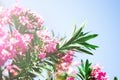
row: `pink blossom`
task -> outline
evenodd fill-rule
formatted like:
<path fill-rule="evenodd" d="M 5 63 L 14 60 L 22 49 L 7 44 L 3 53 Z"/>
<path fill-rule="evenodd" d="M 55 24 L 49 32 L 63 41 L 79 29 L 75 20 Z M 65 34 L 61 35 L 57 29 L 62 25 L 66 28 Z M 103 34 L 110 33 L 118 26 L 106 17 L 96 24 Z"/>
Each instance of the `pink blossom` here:
<path fill-rule="evenodd" d="M 1 28 L 0 29 L 0 66 L 3 66 L 5 62 L 9 59 L 16 57 L 16 54 L 22 55 L 26 50 L 28 47 L 28 45 L 31 41 L 33 37 L 31 36 L 33 35 L 25 34 L 24 35 L 20 34 L 17 30 L 14 30 L 12 34 L 9 34 L 9 32 L 5 31 L 4 28 L 5 27 Z"/>
<path fill-rule="evenodd" d="M 28 17 L 24 16 L 20 16 L 19 19 L 23 26 L 24 25 L 29 24 L 29 20 Z"/>
<path fill-rule="evenodd" d="M 42 52 L 44 53 L 40 53 L 39 55 L 39 59 L 42 59 L 46 57 L 46 53 Z"/>
<path fill-rule="evenodd" d="M 13 15 L 20 16 L 21 13 L 25 12 L 25 9 L 15 4 L 11 9 L 8 10 L 10 10 L 10 14 Z"/>
<path fill-rule="evenodd" d="M 44 22 L 43 17 L 41 16 L 36 16 L 36 20 L 38 24 L 37 25 L 38 27 L 42 27 L 41 26 Z"/>
<path fill-rule="evenodd" d="M 33 29 L 34 27 L 34 25 L 30 23 L 28 24 L 27 25 L 28 30 L 29 29 Z"/>
<path fill-rule="evenodd" d="M 23 52 L 25 51 L 25 48 L 26 50 L 29 43 L 30 43 L 33 38 L 33 35 L 29 34 L 23 34 L 25 35 L 20 34 L 16 29 L 14 32 L 13 30 L 13 36 L 18 42 L 13 45 L 17 46 L 15 47 L 18 48 Z"/>
<path fill-rule="evenodd" d="M 11 57 L 13 57 L 11 53 L 10 55 L 10 53 L 7 49 L 9 44 L 8 45 L 8 41 L 10 37 L 10 36 L 6 30 L 5 29 L 5 28 L 0 26 L 0 66 L 3 66 L 6 61 Z"/>
<path fill-rule="evenodd" d="M 69 51 L 65 54 L 66 55 L 61 58 L 66 62 L 71 63 L 73 59 L 73 57 L 74 51 Z"/>
<path fill-rule="evenodd" d="M 73 58 L 71 55 L 67 54 L 63 57 L 61 58 L 66 62 L 70 62 L 74 59 Z"/>
<path fill-rule="evenodd" d="M 29 29 L 36 27 L 40 28 L 44 22 L 42 16 L 41 16 L 34 14 L 32 14 L 34 13 L 29 10 L 23 8 L 15 4 L 13 7 L 5 10 L 0 9 L 0 25 L 5 25 L 9 24 L 12 25 L 10 24 L 14 25 L 16 23 L 14 22 L 13 22 L 15 18 L 20 20 L 16 20 L 20 22 L 17 23 L 20 23 Z"/>
<path fill-rule="evenodd" d="M 70 65 L 71 64 L 67 63 L 64 62 L 60 64 L 61 69 L 64 71 L 68 71 Z M 59 67 L 59 69 L 60 69 L 60 68 Z"/>
<path fill-rule="evenodd" d="M 67 73 L 69 75 L 75 76 L 76 74 L 75 70 L 73 70 L 72 66 L 71 68 L 72 64 L 72 63 L 74 51 L 67 51 L 67 53 L 61 56 L 60 54 L 59 57 L 60 55 L 62 60 L 62 62 L 57 65 L 58 71 L 56 72 L 60 75 L 59 73 L 62 72 L 63 73 Z"/>
<path fill-rule="evenodd" d="M 70 66 L 70 64 L 63 62 L 58 64 L 57 65 L 57 70 L 56 75 L 59 76 L 62 74 L 67 72 Z"/>
<path fill-rule="evenodd" d="M 24 37 L 25 36 L 21 35 L 17 30 L 13 32 L 14 36 L 15 39 L 19 41 L 18 42 L 12 45 L 15 46 L 17 52 L 22 52 L 20 51 L 24 52 L 26 50 L 27 46 L 25 40 L 24 42 Z"/>
<path fill-rule="evenodd" d="M 56 45 L 57 47 L 58 41 L 56 39 L 52 39 L 54 40 L 50 40 L 49 43 L 48 41 L 45 47 L 45 52 L 48 53 L 55 53 L 57 50 Z"/>
<path fill-rule="evenodd" d="M 76 53 L 74 51 L 70 50 L 66 53 L 70 55 L 74 55 Z"/>
<path fill-rule="evenodd" d="M 67 77 L 67 79 L 65 80 L 75 80 L 74 77 Z"/>
<path fill-rule="evenodd" d="M 45 52 L 49 53 L 53 53 L 56 52 L 57 48 L 56 50 L 56 43 L 50 42 L 52 43 L 47 44 L 45 47 Z"/>
<path fill-rule="evenodd" d="M 0 18 L 0 25 L 4 26 L 5 25 L 9 23 L 10 21 L 11 16 L 10 15 L 9 9 L 4 10 L 2 13 L 1 11 Z"/>
<path fill-rule="evenodd" d="M 28 44 L 32 41 L 33 37 L 33 35 L 31 34 L 24 34 L 23 36 L 22 34 L 22 39 L 26 46 L 28 46 Z"/>
<path fill-rule="evenodd" d="M 51 33 L 47 30 L 39 30 L 41 31 L 37 31 L 37 35 L 44 43 L 48 43 L 50 40 Z"/>
<path fill-rule="evenodd" d="M 92 66 L 92 70 L 91 75 L 95 77 L 93 78 L 96 78 L 98 80 L 109 80 L 108 75 L 107 77 L 106 72 L 101 71 L 101 67 L 98 63 L 97 65 Z"/>
<path fill-rule="evenodd" d="M 28 48 L 29 43 L 30 45 L 32 38 L 33 40 L 33 35 L 29 34 L 23 34 L 19 33 L 14 26 L 16 23 L 14 21 L 15 18 L 19 20 L 16 21 L 20 21 L 17 23 L 22 23 L 19 25 L 23 25 L 29 29 L 30 27 L 30 29 L 36 26 L 37 25 L 41 26 L 43 24 L 43 20 L 41 16 L 31 14 L 33 13 L 31 12 L 30 11 L 18 6 L 19 5 L 16 5 L 12 7 L 13 8 L 2 10 L 4 9 L 0 9 L 0 66 L 3 66 L 5 62 L 9 59 L 16 57 L 16 55 L 19 55 L 17 54 L 22 55 Z M 9 26 L 13 27 L 12 30 L 11 34 L 10 31 L 8 29 Z M 30 16 L 34 17 L 31 20 L 30 18 L 29 20 Z M 7 29 L 6 27 L 7 25 Z"/>
<path fill-rule="evenodd" d="M 9 56 L 3 55 L 0 54 L 0 66 L 3 66 L 5 63 L 9 58 Z"/>

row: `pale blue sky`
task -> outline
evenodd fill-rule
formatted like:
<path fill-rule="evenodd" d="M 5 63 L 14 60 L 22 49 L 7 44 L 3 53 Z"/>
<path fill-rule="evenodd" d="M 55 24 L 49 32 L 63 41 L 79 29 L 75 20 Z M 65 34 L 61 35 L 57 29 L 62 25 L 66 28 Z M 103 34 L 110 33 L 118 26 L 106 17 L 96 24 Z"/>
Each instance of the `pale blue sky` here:
<path fill-rule="evenodd" d="M 85 59 L 87 58 L 91 60 L 91 62 L 96 63 L 98 63 L 104 66 L 104 71 L 106 71 L 110 77 L 111 80 L 113 76 L 118 76 L 120 80 L 120 41 L 119 34 L 120 36 L 120 0 L 19 0 L 21 5 L 32 10 L 37 12 L 43 16 L 45 20 L 45 23 L 44 23 L 49 30 L 54 30 L 55 34 L 61 36 L 68 35 L 72 32 L 73 28 L 73 25 L 76 23 L 78 27 L 79 27 L 81 23 L 85 21 L 87 23 L 85 29 L 85 31 L 90 31 L 93 33 L 97 33 L 100 35 L 95 39 L 90 42 L 97 44 L 101 47 L 94 51 L 95 56 L 91 56 L 82 54 L 76 54 L 81 57 L 77 58 L 78 59 Z M 0 0 L 0 4 L 6 7 L 10 6 L 15 3 L 13 2 L 16 0 Z"/>

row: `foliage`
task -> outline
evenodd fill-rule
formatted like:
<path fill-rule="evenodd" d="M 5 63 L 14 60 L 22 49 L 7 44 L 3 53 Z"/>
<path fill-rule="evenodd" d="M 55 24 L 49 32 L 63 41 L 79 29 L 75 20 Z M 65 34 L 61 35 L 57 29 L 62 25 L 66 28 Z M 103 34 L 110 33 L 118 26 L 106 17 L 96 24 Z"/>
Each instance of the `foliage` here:
<path fill-rule="evenodd" d="M 91 62 L 90 64 L 88 60 L 87 59 L 85 63 L 84 64 L 83 60 L 81 60 L 81 66 L 78 67 L 79 72 L 78 72 L 77 76 L 78 75 L 80 79 L 85 80 L 89 80 L 90 79 L 90 75 L 92 70 L 91 67 Z"/>

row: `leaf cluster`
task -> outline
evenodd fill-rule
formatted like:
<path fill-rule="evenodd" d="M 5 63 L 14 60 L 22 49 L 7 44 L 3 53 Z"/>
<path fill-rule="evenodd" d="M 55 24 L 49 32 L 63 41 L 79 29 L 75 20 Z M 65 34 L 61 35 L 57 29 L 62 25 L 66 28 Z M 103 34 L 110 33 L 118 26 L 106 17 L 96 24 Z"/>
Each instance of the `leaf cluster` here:
<path fill-rule="evenodd" d="M 79 78 L 83 80 L 89 80 L 90 79 L 91 69 L 92 71 L 91 66 L 92 62 L 91 64 L 87 59 L 85 63 L 84 64 L 83 60 L 81 60 L 81 64 L 78 68 L 79 71 L 77 75 L 78 77 Z"/>
<path fill-rule="evenodd" d="M 98 34 L 89 34 L 89 32 L 84 33 L 83 30 L 83 29 L 85 25 L 84 23 L 82 26 L 81 24 L 81 26 L 77 31 L 76 28 L 76 24 L 75 27 L 73 34 L 70 39 L 65 41 L 59 48 L 59 51 L 69 50 L 73 50 L 79 52 L 81 52 L 92 55 L 94 54 L 90 51 L 92 50 L 94 50 L 99 47 L 95 45 L 89 43 L 88 41 L 98 36 Z"/>

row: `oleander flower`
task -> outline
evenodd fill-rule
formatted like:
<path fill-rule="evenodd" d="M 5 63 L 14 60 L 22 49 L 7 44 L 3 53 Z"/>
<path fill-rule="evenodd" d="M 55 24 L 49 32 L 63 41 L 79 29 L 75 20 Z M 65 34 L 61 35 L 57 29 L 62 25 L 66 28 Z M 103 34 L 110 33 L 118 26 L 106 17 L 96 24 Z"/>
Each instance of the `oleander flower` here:
<path fill-rule="evenodd" d="M 75 80 L 75 78 L 73 77 L 67 77 L 67 79 L 65 80 Z"/>
<path fill-rule="evenodd" d="M 100 80 L 109 80 L 108 75 L 107 77 L 106 72 L 104 72 L 101 70 L 102 68 L 99 64 L 95 64 L 97 65 L 92 66 L 92 70 L 91 74 L 95 79 Z"/>
<path fill-rule="evenodd" d="M 62 58 L 64 62 L 66 62 L 71 63 L 73 59 L 74 51 L 68 51 Z"/>
<path fill-rule="evenodd" d="M 43 53 L 43 52 L 39 54 L 39 59 L 42 59 L 46 57 L 46 53 Z"/>

